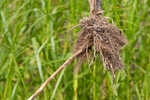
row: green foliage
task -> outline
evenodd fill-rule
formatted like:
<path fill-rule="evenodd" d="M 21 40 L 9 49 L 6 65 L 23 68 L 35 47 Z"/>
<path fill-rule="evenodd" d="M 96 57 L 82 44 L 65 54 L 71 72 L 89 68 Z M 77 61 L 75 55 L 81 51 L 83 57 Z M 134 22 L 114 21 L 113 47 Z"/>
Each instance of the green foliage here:
<path fill-rule="evenodd" d="M 0 100 L 26 100 L 41 85 L 43 81 L 47 79 L 71 54 L 73 46 L 77 37 L 78 28 L 74 30 L 73 34 L 69 33 L 70 28 L 75 25 L 84 17 L 89 15 L 89 11 L 88 0 L 0 0 Z M 117 71 L 115 80 L 113 81 L 111 74 L 103 68 L 102 62 L 97 59 L 90 67 L 86 62 L 81 67 L 80 71 L 76 77 L 73 72 L 75 66 L 75 62 L 70 64 L 65 70 L 57 75 L 44 90 L 37 98 L 37 100 L 74 100 L 72 99 L 81 100 L 150 100 L 150 45 L 150 4 L 149 0 L 103 0 L 103 4 L 104 14 L 110 22 L 117 25 L 121 29 L 122 29 L 129 41 L 128 45 L 121 51 L 121 56 L 125 64 L 125 70 Z"/>

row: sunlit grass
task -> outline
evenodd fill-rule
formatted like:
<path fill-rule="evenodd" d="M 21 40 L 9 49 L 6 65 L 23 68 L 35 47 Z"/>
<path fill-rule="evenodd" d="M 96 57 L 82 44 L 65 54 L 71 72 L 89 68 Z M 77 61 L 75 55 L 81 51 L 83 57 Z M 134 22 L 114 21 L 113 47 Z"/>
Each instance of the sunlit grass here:
<path fill-rule="evenodd" d="M 0 100 L 26 100 L 42 83 L 45 80 L 71 55 L 73 46 L 77 37 L 78 28 L 74 30 L 72 34 L 69 32 L 72 26 L 78 24 L 79 20 L 88 15 L 89 13 L 88 0 L 0 0 Z M 104 14 L 110 22 L 118 26 L 125 34 L 129 41 L 128 45 L 121 51 L 121 56 L 125 64 L 125 68 L 122 70 L 116 73 L 116 79 L 113 81 L 111 74 L 103 68 L 102 62 L 97 59 L 90 68 L 86 62 L 81 66 L 80 71 L 77 76 L 74 73 L 75 62 L 71 63 L 64 71 L 59 74 L 37 98 L 37 100 L 110 100 L 150 100 L 150 53 L 150 2 L 149 0 L 103 0 L 103 4 Z"/>

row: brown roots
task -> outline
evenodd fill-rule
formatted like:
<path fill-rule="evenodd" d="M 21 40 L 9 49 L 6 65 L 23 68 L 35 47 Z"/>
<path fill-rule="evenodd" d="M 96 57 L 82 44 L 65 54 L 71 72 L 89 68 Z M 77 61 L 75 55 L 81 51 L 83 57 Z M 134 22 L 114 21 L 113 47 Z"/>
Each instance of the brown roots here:
<path fill-rule="evenodd" d="M 108 23 L 104 16 L 102 16 L 102 12 L 103 13 L 100 6 L 97 5 L 101 5 L 101 0 L 89 0 L 90 6 L 90 16 L 85 18 L 82 20 L 80 22 L 79 27 L 80 25 L 82 29 L 81 30 L 78 34 L 78 39 L 74 49 L 73 50 L 73 56 L 66 60 L 64 64 L 59 67 L 41 86 L 28 100 L 33 100 L 35 96 L 37 96 L 47 85 L 56 75 L 70 63 L 73 59 L 77 58 L 80 62 L 80 63 L 84 61 L 89 59 L 89 56 L 94 57 L 96 56 L 91 54 L 92 50 L 93 47 L 94 49 L 94 54 L 96 53 L 100 55 L 102 58 L 104 67 L 111 71 L 114 74 L 117 69 L 123 68 L 123 64 L 120 58 L 120 50 L 126 43 L 127 45 L 127 41 L 125 37 L 122 33 L 117 27 L 113 25 Z"/>
<path fill-rule="evenodd" d="M 80 21 L 80 25 L 82 29 L 81 30 L 78 34 L 78 38 L 77 42 L 73 51 L 74 53 L 81 49 L 84 51 L 76 58 L 80 59 L 80 61 L 86 60 L 87 59 L 89 55 L 92 56 L 90 53 L 92 47 L 94 47 L 94 52 L 98 53 L 102 58 L 104 67 L 108 69 L 113 73 L 118 69 L 122 68 L 123 66 L 123 64 L 120 58 L 120 52 L 119 54 L 121 48 L 127 43 L 127 41 L 125 37 L 122 33 L 117 27 L 113 25 L 108 23 L 104 16 L 103 17 L 100 13 L 86 18 Z"/>

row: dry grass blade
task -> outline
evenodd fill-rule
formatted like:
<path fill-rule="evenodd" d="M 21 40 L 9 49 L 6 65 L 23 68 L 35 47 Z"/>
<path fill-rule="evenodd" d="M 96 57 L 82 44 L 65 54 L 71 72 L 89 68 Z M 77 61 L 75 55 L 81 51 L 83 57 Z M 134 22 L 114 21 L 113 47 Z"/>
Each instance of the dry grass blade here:
<path fill-rule="evenodd" d="M 35 97 L 42 91 L 53 78 L 63 69 L 76 57 L 81 53 L 82 53 L 82 49 L 79 50 L 79 51 L 74 54 L 74 55 L 67 59 L 63 65 L 62 65 L 50 76 L 41 86 L 28 100 L 33 100 L 34 98 Z"/>

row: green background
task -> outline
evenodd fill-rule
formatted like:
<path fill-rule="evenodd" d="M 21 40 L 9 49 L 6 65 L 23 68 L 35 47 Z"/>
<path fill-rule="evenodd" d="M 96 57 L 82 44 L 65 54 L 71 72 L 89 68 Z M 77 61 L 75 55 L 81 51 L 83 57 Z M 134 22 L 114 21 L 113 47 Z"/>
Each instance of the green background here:
<path fill-rule="evenodd" d="M 88 0 L 0 0 L 0 100 L 25 100 L 32 95 L 47 78 L 70 56 L 72 55 L 72 49 L 77 37 L 77 32 L 81 29 L 79 28 L 75 29 L 72 34 L 69 32 L 72 26 L 77 25 L 82 18 L 89 15 L 89 9 Z M 73 62 L 53 79 L 44 90 L 35 100 L 150 100 L 150 0 L 103 0 L 104 15 L 108 18 L 109 22 L 114 24 L 123 31 L 128 40 L 128 44 L 121 51 L 121 57 L 125 65 L 124 69 L 117 72 L 115 80 L 113 82 L 110 72 L 104 70 L 101 59 L 97 59 L 90 67 L 88 63 L 84 63 L 81 67 L 78 76 L 74 74 L 75 62 Z"/>

